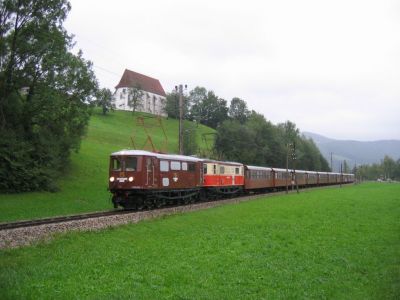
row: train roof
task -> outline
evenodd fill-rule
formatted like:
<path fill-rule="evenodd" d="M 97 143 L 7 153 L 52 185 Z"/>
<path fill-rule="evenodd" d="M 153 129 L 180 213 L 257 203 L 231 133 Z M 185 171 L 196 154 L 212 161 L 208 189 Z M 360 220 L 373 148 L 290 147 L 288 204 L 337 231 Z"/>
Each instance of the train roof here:
<path fill-rule="evenodd" d="M 128 155 L 145 156 L 149 156 L 156 157 L 160 159 L 164 159 L 175 160 L 184 161 L 199 162 L 205 160 L 200 158 L 189 156 L 180 155 L 174 154 L 163 154 L 142 150 L 120 150 L 122 151 L 115 152 L 110 155 L 115 156 Z"/>
<path fill-rule="evenodd" d="M 279 172 L 293 172 L 295 171 L 296 173 L 303 174 L 318 174 L 318 172 L 314 171 L 302 170 L 294 169 L 290 169 L 286 170 L 288 169 L 278 168 L 272 168 L 272 170 Z"/>
<path fill-rule="evenodd" d="M 296 168 L 295 173 L 304 174 L 309 173 L 309 171 L 301 170 L 297 170 Z"/>
<path fill-rule="evenodd" d="M 273 168 L 272 167 L 273 171 L 284 172 L 289 172 L 294 171 L 292 169 L 288 169 L 278 168 Z"/>
<path fill-rule="evenodd" d="M 271 167 L 267 167 L 253 166 L 246 165 L 246 168 L 250 170 L 254 170 L 267 171 L 272 171 L 273 169 Z"/>

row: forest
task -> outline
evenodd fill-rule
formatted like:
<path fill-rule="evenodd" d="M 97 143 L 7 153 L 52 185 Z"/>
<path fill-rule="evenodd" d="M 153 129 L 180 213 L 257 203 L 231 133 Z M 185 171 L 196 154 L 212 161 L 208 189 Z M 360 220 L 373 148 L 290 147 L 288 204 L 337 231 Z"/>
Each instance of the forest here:
<path fill-rule="evenodd" d="M 330 170 L 328 163 L 312 140 L 301 135 L 299 130 L 293 122 L 289 121 L 275 125 L 270 122 L 261 114 L 248 108 L 245 100 L 235 97 L 230 102 L 229 106 L 226 100 L 217 96 L 213 91 L 209 91 L 204 87 L 196 87 L 184 96 L 184 118 L 214 128 L 216 132 L 214 147 L 212 156 L 216 159 L 221 159 L 263 166 L 286 168 L 286 158 L 289 153 L 289 168 L 326 171 Z M 167 95 L 166 111 L 169 117 L 179 118 L 178 94 L 174 91 Z M 184 154 L 196 154 L 196 146 L 191 143 Z M 196 130 L 192 126 L 186 137 L 190 134 L 194 135 Z M 192 137 L 190 141 L 196 140 Z"/>

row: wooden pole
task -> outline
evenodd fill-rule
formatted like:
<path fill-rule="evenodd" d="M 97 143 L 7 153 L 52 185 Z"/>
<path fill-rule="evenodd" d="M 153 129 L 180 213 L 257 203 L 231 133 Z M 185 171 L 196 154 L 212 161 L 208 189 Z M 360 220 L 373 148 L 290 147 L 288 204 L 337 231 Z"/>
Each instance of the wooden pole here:
<path fill-rule="evenodd" d="M 291 144 L 287 143 L 287 147 L 286 151 L 287 149 L 286 158 L 286 194 L 288 194 L 288 178 L 289 174 L 288 170 L 289 150 L 289 145 Z"/>
<path fill-rule="evenodd" d="M 179 86 L 175 86 L 175 90 L 179 93 L 179 140 L 179 154 L 183 155 L 184 154 L 183 135 L 184 128 L 183 127 L 183 86 L 181 83 Z M 186 89 L 186 84 L 185 87 Z"/>
<path fill-rule="evenodd" d="M 297 193 L 299 193 L 298 180 L 297 181 L 296 168 L 296 158 L 297 160 L 296 153 L 296 145 L 294 141 L 293 144 L 293 167 L 294 177 Z"/>

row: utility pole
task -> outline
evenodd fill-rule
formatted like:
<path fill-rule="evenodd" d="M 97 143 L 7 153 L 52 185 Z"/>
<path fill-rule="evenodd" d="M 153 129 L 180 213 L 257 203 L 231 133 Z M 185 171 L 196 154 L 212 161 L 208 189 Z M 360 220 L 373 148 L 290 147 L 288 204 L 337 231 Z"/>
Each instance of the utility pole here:
<path fill-rule="evenodd" d="M 294 141 L 293 144 L 293 151 L 292 155 L 293 165 L 293 169 L 294 179 L 296 187 L 297 193 L 299 193 L 298 183 L 296 173 L 296 145 Z"/>
<path fill-rule="evenodd" d="M 331 167 L 331 172 L 333 172 L 333 162 L 332 164 L 333 160 L 332 157 L 333 153 L 331 151 L 330 153 Z"/>
<path fill-rule="evenodd" d="M 288 194 L 288 178 L 289 174 L 288 169 L 289 153 L 289 149 L 290 143 L 286 143 L 288 144 L 285 146 L 287 146 L 286 159 L 286 177 L 285 175 L 286 179 L 286 194 Z"/>
<path fill-rule="evenodd" d="M 357 164 L 355 161 L 354 172 L 355 184 L 357 184 Z"/>
<path fill-rule="evenodd" d="M 184 132 L 183 125 L 183 86 L 181 83 L 178 88 L 178 86 L 175 86 L 175 90 L 179 93 L 179 154 L 182 155 L 184 154 L 183 137 L 183 130 Z M 187 87 L 187 85 L 185 85 L 185 90 Z"/>

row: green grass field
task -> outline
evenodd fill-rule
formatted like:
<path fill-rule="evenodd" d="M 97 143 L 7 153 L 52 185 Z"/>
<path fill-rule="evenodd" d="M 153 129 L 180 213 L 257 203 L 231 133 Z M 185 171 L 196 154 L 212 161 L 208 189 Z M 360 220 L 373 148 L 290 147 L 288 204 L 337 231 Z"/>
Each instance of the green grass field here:
<path fill-rule="evenodd" d="M 142 128 L 136 126 L 136 116 L 145 114 L 136 113 L 135 117 L 129 112 L 117 111 L 105 116 L 96 111 L 91 118 L 87 134 L 83 140 L 79 153 L 73 153 L 71 166 L 60 180 L 60 191 L 55 193 L 43 192 L 16 194 L 0 194 L 0 222 L 22 219 L 27 219 L 92 211 L 107 210 L 111 208 L 110 195 L 107 190 L 108 178 L 108 165 L 110 153 L 123 149 L 132 148 L 130 138 L 135 130 L 139 148 L 143 146 L 147 137 Z M 163 120 L 169 140 L 169 151 L 176 153 L 178 136 L 178 121 L 173 119 Z M 155 144 L 159 147 L 163 145 L 164 137 L 161 129 L 155 128 L 152 136 Z M 201 137 L 202 133 L 214 132 L 214 130 L 199 124 L 197 135 L 199 146 L 204 147 Z"/>
<path fill-rule="evenodd" d="M 53 241 L 26 248 L 0 251 L 0 287 L 2 299 L 72 299 L 300 299 L 309 298 L 322 299 L 400 299 L 400 184 L 365 183 L 361 185 L 317 190 L 262 199 L 200 211 L 170 216 L 97 232 L 85 233 L 69 233 L 58 237 Z"/>

